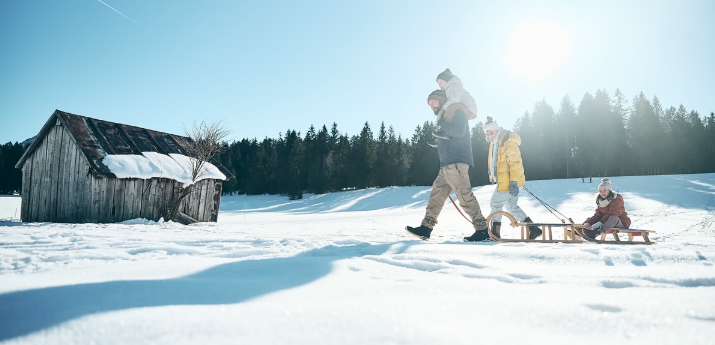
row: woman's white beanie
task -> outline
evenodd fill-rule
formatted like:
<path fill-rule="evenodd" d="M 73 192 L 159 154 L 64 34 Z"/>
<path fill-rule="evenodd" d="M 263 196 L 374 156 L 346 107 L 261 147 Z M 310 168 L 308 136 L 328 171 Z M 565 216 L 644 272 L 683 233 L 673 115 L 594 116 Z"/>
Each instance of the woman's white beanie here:
<path fill-rule="evenodd" d="M 483 127 L 484 132 L 488 131 L 489 130 L 499 130 L 500 128 L 496 121 L 495 122 L 491 116 L 487 116 L 486 118 L 487 120 Z"/>

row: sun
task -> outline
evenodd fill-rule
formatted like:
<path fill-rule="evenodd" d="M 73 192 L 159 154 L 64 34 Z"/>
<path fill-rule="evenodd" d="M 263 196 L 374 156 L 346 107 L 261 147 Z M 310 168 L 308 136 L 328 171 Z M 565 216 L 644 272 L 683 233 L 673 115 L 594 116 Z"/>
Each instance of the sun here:
<path fill-rule="evenodd" d="M 533 23 L 522 27 L 517 31 L 511 42 L 508 53 L 508 61 L 512 68 L 520 75 L 533 79 L 540 79 L 556 71 L 563 63 L 566 59 L 569 48 L 569 38 L 566 31 L 554 25 L 546 23 Z"/>

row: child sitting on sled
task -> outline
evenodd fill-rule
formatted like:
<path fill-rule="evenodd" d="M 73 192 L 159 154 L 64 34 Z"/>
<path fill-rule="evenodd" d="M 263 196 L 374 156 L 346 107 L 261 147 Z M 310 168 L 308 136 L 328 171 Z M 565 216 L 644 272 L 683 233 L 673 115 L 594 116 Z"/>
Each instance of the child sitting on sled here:
<path fill-rule="evenodd" d="M 583 224 L 584 226 L 583 230 L 585 235 L 594 238 L 602 233 L 610 230 L 615 227 L 620 228 L 628 228 L 632 222 L 625 211 L 623 197 L 619 194 L 612 191 L 612 185 L 609 178 L 603 178 L 598 187 L 598 193 L 596 197 L 597 208 L 595 213 L 592 217 L 587 219 Z"/>
<path fill-rule="evenodd" d="M 436 80 L 440 88 L 445 91 L 447 97 L 447 101 L 438 112 L 436 122 L 439 126 L 439 122 L 442 118 L 450 123 L 457 109 L 462 109 L 469 120 L 476 118 L 477 108 L 474 98 L 464 89 L 461 81 L 457 76 L 453 75 L 449 69 L 446 69 L 437 76 Z M 432 134 L 438 138 L 448 140 L 451 138 L 442 131 L 438 130 Z"/>

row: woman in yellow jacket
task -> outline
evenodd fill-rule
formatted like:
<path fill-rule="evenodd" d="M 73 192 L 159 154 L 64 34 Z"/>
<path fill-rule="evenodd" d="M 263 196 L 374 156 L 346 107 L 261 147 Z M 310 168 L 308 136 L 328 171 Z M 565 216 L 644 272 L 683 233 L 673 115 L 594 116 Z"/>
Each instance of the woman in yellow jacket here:
<path fill-rule="evenodd" d="M 525 177 L 520 150 L 521 139 L 519 135 L 501 128 L 489 115 L 483 128 L 490 141 L 488 160 L 488 169 L 490 182 L 498 184 L 490 201 L 491 213 L 500 211 L 505 207 L 507 212 L 511 213 L 519 222 L 533 223 L 532 221 L 518 205 L 519 188 L 525 184 Z M 492 232 L 500 238 L 501 215 L 497 215 L 492 218 Z M 535 226 L 529 226 L 529 238 L 533 239 L 541 235 L 541 230 Z"/>

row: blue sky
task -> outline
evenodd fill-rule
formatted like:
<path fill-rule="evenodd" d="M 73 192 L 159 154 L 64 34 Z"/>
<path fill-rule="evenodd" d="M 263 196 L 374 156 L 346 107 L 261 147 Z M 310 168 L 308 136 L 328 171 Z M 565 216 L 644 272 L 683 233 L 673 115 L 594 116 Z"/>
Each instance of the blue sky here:
<path fill-rule="evenodd" d="M 331 1 L 276 1 L 62 0 L 1 0 L 0 9 L 0 142 L 21 141 L 36 134 L 55 109 L 180 134 L 183 126 L 197 120 L 224 120 L 233 131 L 230 139 L 274 137 L 290 128 L 305 133 L 309 126 L 337 123 L 341 133 L 357 134 L 367 120 L 376 133 L 381 121 L 409 138 L 417 125 L 435 118 L 426 104 L 426 96 L 437 87 L 435 76 L 447 66 L 461 78 L 479 106 L 478 122 L 491 114 L 506 128 L 543 97 L 555 108 L 567 93 L 577 106 L 584 93 L 606 88 L 612 96 L 617 87 L 630 99 L 642 90 L 649 99 L 656 95 L 665 107 L 682 105 L 704 116 L 715 110 L 715 19 L 715 1 Z"/>

